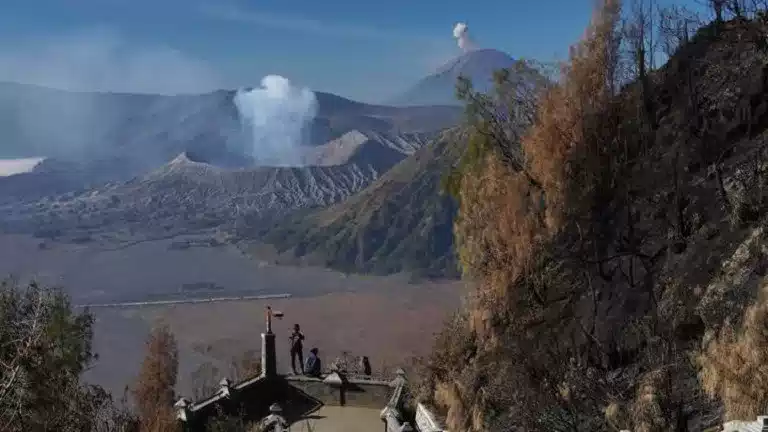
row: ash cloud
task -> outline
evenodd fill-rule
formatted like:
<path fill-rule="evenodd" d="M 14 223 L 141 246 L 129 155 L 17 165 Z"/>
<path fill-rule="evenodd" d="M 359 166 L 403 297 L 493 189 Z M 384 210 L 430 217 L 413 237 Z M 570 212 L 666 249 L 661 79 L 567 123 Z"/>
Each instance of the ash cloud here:
<path fill-rule="evenodd" d="M 261 80 L 261 87 L 250 90 L 239 90 L 235 96 L 234 101 L 245 127 L 251 155 L 260 165 L 277 166 L 295 166 L 303 164 L 301 148 L 306 138 L 307 129 L 317 112 L 318 104 L 316 96 L 310 89 L 293 85 L 288 79 L 278 75 L 268 75 Z"/>
<path fill-rule="evenodd" d="M 463 52 L 467 52 L 476 49 L 476 46 L 469 34 L 469 28 L 467 24 L 463 22 L 459 22 L 455 24 L 453 31 L 453 36 L 456 40 L 459 47 Z"/>

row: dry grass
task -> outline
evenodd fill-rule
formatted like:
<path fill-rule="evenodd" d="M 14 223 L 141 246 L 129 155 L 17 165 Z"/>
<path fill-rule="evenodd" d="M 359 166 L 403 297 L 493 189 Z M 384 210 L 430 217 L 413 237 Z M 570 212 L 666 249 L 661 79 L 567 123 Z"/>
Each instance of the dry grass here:
<path fill-rule="evenodd" d="M 638 386 L 636 398 L 632 407 L 632 419 L 636 432 L 660 432 L 668 429 L 668 417 L 664 407 L 666 403 L 666 399 L 669 395 L 669 390 L 667 387 L 669 383 L 669 371 L 665 369 L 657 369 L 643 375 Z"/>
<path fill-rule="evenodd" d="M 626 430 L 627 426 L 630 422 L 629 415 L 625 407 L 620 402 L 612 402 L 604 409 L 605 419 L 607 424 L 616 431 Z"/>
<path fill-rule="evenodd" d="M 727 324 L 716 337 L 697 358 L 701 368 L 700 379 L 705 390 L 710 396 L 720 398 L 724 404 L 727 420 L 753 420 L 759 415 L 763 415 L 768 404 L 768 293 L 764 285 L 760 296 L 754 304 L 746 309 L 740 330 L 735 329 L 733 325 Z"/>

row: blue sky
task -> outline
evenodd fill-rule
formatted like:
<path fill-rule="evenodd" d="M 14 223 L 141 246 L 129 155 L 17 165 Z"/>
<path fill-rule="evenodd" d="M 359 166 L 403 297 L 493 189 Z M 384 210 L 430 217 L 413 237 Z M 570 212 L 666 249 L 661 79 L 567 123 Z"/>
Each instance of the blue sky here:
<path fill-rule="evenodd" d="M 566 57 L 568 46 L 579 38 L 590 17 L 593 0 L 445 0 L 437 1 L 391 0 L 384 1 L 314 0 L 3 0 L 0 12 L 0 79 L 44 81 L 58 86 L 133 91 L 190 91 L 258 84 L 265 74 L 281 74 L 294 82 L 359 100 L 374 101 L 389 98 L 459 53 L 451 32 L 456 21 L 466 21 L 478 46 L 503 50 L 514 56 L 547 60 Z"/>

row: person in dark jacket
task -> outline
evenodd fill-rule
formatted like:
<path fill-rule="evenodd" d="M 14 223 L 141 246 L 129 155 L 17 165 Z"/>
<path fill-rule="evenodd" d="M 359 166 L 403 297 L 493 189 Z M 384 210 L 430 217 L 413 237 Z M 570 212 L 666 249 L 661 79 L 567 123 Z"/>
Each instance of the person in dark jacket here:
<path fill-rule="evenodd" d="M 319 377 L 321 376 L 321 362 L 318 356 L 318 348 L 312 348 L 306 362 L 306 365 L 304 369 L 306 376 Z"/>
<path fill-rule="evenodd" d="M 296 361 L 298 356 L 298 361 L 301 372 L 303 375 L 304 371 L 303 346 L 304 335 L 301 333 L 299 324 L 295 324 L 293 332 L 290 337 L 290 345 L 291 363 L 292 369 L 294 374 L 297 374 L 296 365 Z"/>

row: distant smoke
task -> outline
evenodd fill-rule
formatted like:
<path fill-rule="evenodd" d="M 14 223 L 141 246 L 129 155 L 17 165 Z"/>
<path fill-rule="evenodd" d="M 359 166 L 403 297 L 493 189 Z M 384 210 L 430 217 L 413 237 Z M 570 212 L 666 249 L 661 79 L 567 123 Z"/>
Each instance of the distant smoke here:
<path fill-rule="evenodd" d="M 469 32 L 468 25 L 462 22 L 458 22 L 455 26 L 453 30 L 453 36 L 457 39 L 457 43 L 459 47 L 462 51 L 467 52 L 475 49 L 475 45 L 470 37 Z"/>
<path fill-rule="evenodd" d="M 221 83 L 213 69 L 203 62 L 190 57 L 179 51 L 165 46 L 138 46 L 128 42 L 117 32 L 101 28 L 61 34 L 49 38 L 26 41 L 22 40 L 0 48 L 0 81 L 7 81 L 34 84 L 72 91 L 101 91 L 160 94 L 200 93 L 220 88 Z"/>
<path fill-rule="evenodd" d="M 317 100 L 314 93 L 310 89 L 294 87 L 287 78 L 270 74 L 262 79 L 260 88 L 248 91 L 242 90 L 237 92 L 234 102 L 250 134 L 252 155 L 260 165 L 280 166 L 301 165 L 301 147 L 305 131 L 317 112 Z"/>
<path fill-rule="evenodd" d="M 75 31 L 37 39 L 21 40 L 0 46 L 0 83 L 5 81 L 32 84 L 72 91 L 107 91 L 170 94 L 203 92 L 220 87 L 221 83 L 215 71 L 206 64 L 169 47 L 137 45 L 129 42 L 118 33 L 107 29 L 97 28 Z M 114 135 L 106 135 L 117 126 L 126 124 L 125 112 L 129 107 L 106 103 L 99 94 L 87 93 L 73 95 L 25 88 L 19 92 L 4 93 L 0 101 L 0 110 L 3 114 L 3 135 L 0 141 L 0 157 L 56 157 L 80 161 L 94 158 L 96 149 L 114 148 Z M 149 155 L 134 153 L 132 157 L 149 159 Z M 197 107 L 190 106 L 188 111 L 194 113 Z"/>

